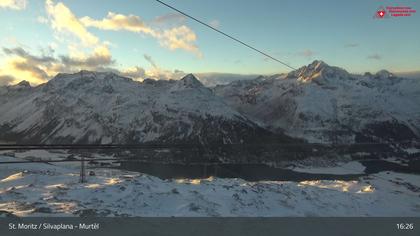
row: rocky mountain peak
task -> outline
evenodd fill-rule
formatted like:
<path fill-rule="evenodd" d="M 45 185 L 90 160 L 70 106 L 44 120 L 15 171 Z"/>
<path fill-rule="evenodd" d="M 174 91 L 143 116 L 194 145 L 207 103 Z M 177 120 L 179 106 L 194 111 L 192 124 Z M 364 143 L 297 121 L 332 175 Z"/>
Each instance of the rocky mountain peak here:
<path fill-rule="evenodd" d="M 31 86 L 29 82 L 25 80 L 22 81 L 14 85 L 8 86 L 9 90 L 17 91 L 21 91 L 26 90 L 31 88 Z"/>
<path fill-rule="evenodd" d="M 305 82 L 309 82 L 315 79 L 341 78 L 344 78 L 349 77 L 350 74 L 346 71 L 345 70 L 338 67 L 328 65 L 328 64 L 320 60 L 315 60 L 310 64 L 306 66 L 304 66 L 294 71 L 290 72 L 287 76 L 289 78 L 296 78 L 300 81 Z"/>
<path fill-rule="evenodd" d="M 182 78 L 179 82 L 180 83 L 184 86 L 187 87 L 191 88 L 194 87 L 200 87 L 205 86 L 192 74 L 188 74 Z"/>
<path fill-rule="evenodd" d="M 17 84 L 16 85 L 16 86 L 21 87 L 31 87 L 30 82 L 26 81 L 27 80 L 23 80 Z"/>

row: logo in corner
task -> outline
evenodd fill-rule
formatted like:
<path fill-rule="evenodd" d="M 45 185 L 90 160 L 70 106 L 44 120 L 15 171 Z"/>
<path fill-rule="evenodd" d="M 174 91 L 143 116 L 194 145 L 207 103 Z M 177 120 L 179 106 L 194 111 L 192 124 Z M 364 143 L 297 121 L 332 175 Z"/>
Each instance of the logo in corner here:
<path fill-rule="evenodd" d="M 416 13 L 416 10 L 409 6 L 400 6 L 394 5 L 396 6 L 385 6 L 387 7 L 381 6 L 375 11 L 374 18 L 379 19 L 401 17 L 406 17 L 411 16 Z"/>
<path fill-rule="evenodd" d="M 388 15 L 386 9 L 382 6 L 378 8 L 375 13 L 374 18 L 382 19 L 388 17 Z"/>

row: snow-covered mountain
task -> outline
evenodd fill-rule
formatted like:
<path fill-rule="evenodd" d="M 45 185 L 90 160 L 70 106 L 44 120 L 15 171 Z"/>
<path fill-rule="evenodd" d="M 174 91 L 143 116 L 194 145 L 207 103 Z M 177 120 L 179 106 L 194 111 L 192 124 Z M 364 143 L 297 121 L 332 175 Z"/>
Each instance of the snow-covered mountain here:
<path fill-rule="evenodd" d="M 33 143 L 86 143 L 119 144 L 153 142 L 168 143 L 249 143 L 273 141 L 278 142 L 287 142 L 292 140 L 283 134 L 308 140 L 310 142 L 336 142 L 347 143 L 362 142 L 405 141 L 420 140 L 420 80 L 400 78 L 384 70 L 375 74 L 353 75 L 342 69 L 328 65 L 321 61 L 316 61 L 288 74 L 237 81 L 211 89 L 207 88 L 191 74 L 180 80 L 159 81 L 147 79 L 142 83 L 111 73 L 82 71 L 75 74 L 60 74 L 47 83 L 33 88 L 26 80 L 14 86 L 0 87 L 0 140 L 5 141 Z"/>
<path fill-rule="evenodd" d="M 202 84 L 207 87 L 213 87 L 217 85 L 225 85 L 238 80 L 250 80 L 255 78 L 260 75 L 254 74 L 243 74 L 223 73 L 197 73 L 195 75 Z"/>
<path fill-rule="evenodd" d="M 31 87 L 28 82 L 24 81 L 16 85 L 0 88 L 0 140 L 24 143 L 70 143 L 119 144 L 152 142 L 169 143 L 198 143 L 202 144 L 217 143 L 240 143 L 253 142 L 267 138 L 279 141 L 286 141 L 290 139 L 283 135 L 277 135 L 259 126 L 227 105 L 209 89 L 205 87 L 191 74 L 178 81 L 158 81 L 147 79 L 143 82 L 139 82 L 110 73 L 82 71 L 74 74 L 60 74 L 48 82 L 36 87 Z"/>
<path fill-rule="evenodd" d="M 214 88 L 215 93 L 242 114 L 274 131 L 284 131 L 291 136 L 300 137 L 312 142 L 336 142 L 346 143 L 363 142 L 406 141 L 419 140 L 420 134 L 420 80 L 399 78 L 384 70 L 375 74 L 353 75 L 341 68 L 330 66 L 321 61 L 315 61 L 307 66 L 304 66 L 281 77 L 262 77 L 246 81 L 236 81 L 226 85 L 219 85 Z"/>

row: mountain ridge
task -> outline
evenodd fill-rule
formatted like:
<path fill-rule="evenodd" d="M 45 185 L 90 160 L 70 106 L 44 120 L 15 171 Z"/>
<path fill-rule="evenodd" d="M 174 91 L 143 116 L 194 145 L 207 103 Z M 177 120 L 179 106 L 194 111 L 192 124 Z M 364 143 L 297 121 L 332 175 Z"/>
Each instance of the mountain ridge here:
<path fill-rule="evenodd" d="M 256 79 L 248 81 L 238 81 L 225 85 L 216 86 L 213 91 L 238 111 L 273 131 L 283 131 L 292 136 L 305 139 L 310 142 L 331 143 L 337 135 L 342 143 L 370 142 L 418 140 L 420 136 L 420 108 L 417 104 L 420 99 L 420 82 L 416 80 L 400 78 L 385 70 L 381 70 L 375 74 L 353 75 L 338 67 L 330 66 L 324 62 L 318 60 L 289 73 L 284 77 L 278 78 Z M 393 129 L 406 133 L 404 140 Z M 365 137 L 368 133 L 370 137 Z"/>
<path fill-rule="evenodd" d="M 178 80 L 160 80 L 146 79 L 141 82 L 110 72 L 81 71 L 73 74 L 61 73 L 46 83 L 32 87 L 26 80 L 11 86 L 0 87 L 0 128 L 3 134 L 2 139 L 9 137 L 36 137 L 36 142 L 76 142 L 80 143 L 141 142 L 184 142 L 209 143 L 213 142 L 226 143 L 242 143 L 241 134 L 250 142 L 258 140 L 257 133 L 266 137 L 280 136 L 275 140 L 291 141 L 283 134 L 310 142 L 330 143 L 338 136 L 341 141 L 351 143 L 366 141 L 380 142 L 383 135 L 385 141 L 417 140 L 420 135 L 420 111 L 415 101 L 420 101 L 420 84 L 416 80 L 400 78 L 384 69 L 374 74 L 355 75 L 319 60 L 315 61 L 287 74 L 265 77 L 260 76 L 252 80 L 240 80 L 210 88 L 206 87 L 191 73 Z M 400 135 L 395 130 L 402 131 L 405 135 Z M 116 135 L 123 133 L 122 137 Z M 207 139 L 207 135 L 213 138 Z"/>
<path fill-rule="evenodd" d="M 138 82 L 128 78 L 119 76 L 114 73 L 82 71 L 74 74 L 59 74 L 45 84 L 18 91 L 7 91 L 0 94 L 0 121 L 1 139 L 21 143 L 90 143 L 99 144 L 117 143 L 121 144 L 132 143 L 148 143 L 152 142 L 167 143 L 189 143 L 206 145 L 217 143 L 247 143 L 258 142 L 258 138 L 288 141 L 293 140 L 284 135 L 277 135 L 261 127 L 225 104 L 222 99 L 214 95 L 212 91 L 204 86 L 191 74 L 178 81 L 150 81 Z"/>

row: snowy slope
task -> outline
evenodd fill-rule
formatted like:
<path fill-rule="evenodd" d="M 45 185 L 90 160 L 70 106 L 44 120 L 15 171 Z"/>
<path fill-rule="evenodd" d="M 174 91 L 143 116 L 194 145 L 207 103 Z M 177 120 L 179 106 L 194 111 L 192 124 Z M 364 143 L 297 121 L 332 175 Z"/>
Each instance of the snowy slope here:
<path fill-rule="evenodd" d="M 60 74 L 45 84 L 32 88 L 26 81 L 14 86 L 4 87 L 0 90 L 0 140 L 35 143 L 111 143 L 115 144 L 149 142 L 178 143 L 238 143 L 255 141 L 256 137 L 271 137 L 272 133 L 260 127 L 227 105 L 209 89 L 205 87 L 191 74 L 178 81 L 158 81 L 147 79 L 143 82 L 139 82 L 110 73 L 102 73 L 85 71 L 74 74 Z"/>
<path fill-rule="evenodd" d="M 215 93 L 238 111 L 274 131 L 284 131 L 290 135 L 307 139 L 312 142 L 330 142 L 337 137 L 340 143 L 374 141 L 399 141 L 418 140 L 420 136 L 420 80 L 399 78 L 386 71 L 381 71 L 374 75 L 367 73 L 363 75 L 353 75 L 340 68 L 331 66 L 321 61 L 314 62 L 297 70 L 290 72 L 287 76 L 258 78 L 254 80 L 233 82 L 227 85 L 219 85 L 214 88 Z"/>
<path fill-rule="evenodd" d="M 416 175 L 383 172 L 351 181 L 333 181 L 327 180 L 294 182 L 284 181 L 272 181 L 248 182 L 241 179 L 222 179 L 218 178 L 198 179 L 178 179 L 164 180 L 143 174 L 112 169 L 94 169 L 96 176 L 88 176 L 88 183 L 78 183 L 79 168 L 74 167 L 33 163 L 14 165 L 0 165 L 0 215 L 10 213 L 20 216 L 138 216 L 255 216 L 412 216 L 420 216 L 419 206 L 420 177 Z M 19 160 L 20 159 L 8 156 L 0 156 L 1 161 Z"/>

